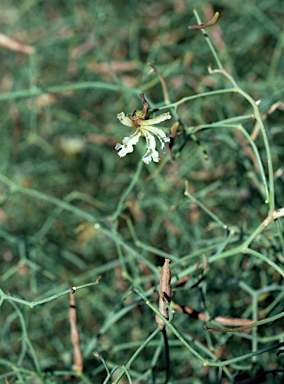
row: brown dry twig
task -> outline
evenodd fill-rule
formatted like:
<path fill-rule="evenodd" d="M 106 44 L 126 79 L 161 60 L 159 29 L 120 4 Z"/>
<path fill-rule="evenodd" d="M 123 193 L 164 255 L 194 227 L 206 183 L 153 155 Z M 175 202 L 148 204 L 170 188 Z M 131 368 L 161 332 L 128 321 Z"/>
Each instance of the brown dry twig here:
<path fill-rule="evenodd" d="M 231 318 L 222 316 L 218 316 L 212 319 L 214 321 L 222 325 L 238 327 L 242 327 L 231 330 L 233 329 L 221 329 L 213 328 L 206 326 L 204 328 L 210 331 L 227 332 L 229 332 L 236 331 L 242 329 L 246 328 L 245 327 L 255 323 L 255 321 L 249 319 L 237 318 Z M 188 306 L 183 306 L 176 303 L 174 303 L 174 309 L 175 309 L 191 318 L 197 319 L 203 322 L 209 321 L 209 319 L 205 312 L 200 312 Z"/>
<path fill-rule="evenodd" d="M 271 106 L 267 112 L 267 113 L 262 115 L 262 121 L 264 121 L 273 113 L 277 110 L 279 110 L 284 111 L 284 102 L 280 100 L 279 100 Z M 258 122 L 256 122 L 256 123 L 253 130 L 251 134 L 251 138 L 255 141 L 259 133 L 260 128 Z"/>
<path fill-rule="evenodd" d="M 24 44 L 4 34 L 0 33 L 0 46 L 1 46 L 10 50 L 26 54 L 32 54 L 35 52 L 35 48 L 29 45 Z"/>
<path fill-rule="evenodd" d="M 143 110 L 142 112 L 145 118 L 148 114 L 148 111 L 150 107 L 150 105 L 145 98 L 144 93 L 140 93 L 140 98 L 141 96 L 143 106 Z"/>
<path fill-rule="evenodd" d="M 170 101 L 166 84 L 165 80 L 162 74 L 158 71 L 154 65 L 154 62 L 148 62 L 147 64 L 152 68 L 152 72 L 153 70 L 157 75 L 160 81 L 162 88 L 164 99 L 164 103 L 166 104 L 170 104 Z"/>
<path fill-rule="evenodd" d="M 76 288 L 74 287 L 70 293 L 70 303 L 69 314 L 70 332 L 70 336 L 73 347 L 74 352 L 73 353 L 73 368 L 76 372 L 80 372 L 80 374 L 83 370 L 83 358 L 82 353 L 80 347 L 80 338 L 77 326 L 77 312 L 75 299 L 75 295 Z"/>
<path fill-rule="evenodd" d="M 266 219 L 262 222 L 262 226 L 265 228 L 273 221 L 278 219 L 282 217 L 284 217 L 284 208 L 280 208 L 280 209 L 275 210 L 271 213 L 273 214 L 268 215 Z"/>
<path fill-rule="evenodd" d="M 217 23 L 218 20 L 220 15 L 219 12 L 215 12 L 213 18 L 205 22 L 195 25 L 188 26 L 188 29 L 201 29 L 212 26 Z"/>

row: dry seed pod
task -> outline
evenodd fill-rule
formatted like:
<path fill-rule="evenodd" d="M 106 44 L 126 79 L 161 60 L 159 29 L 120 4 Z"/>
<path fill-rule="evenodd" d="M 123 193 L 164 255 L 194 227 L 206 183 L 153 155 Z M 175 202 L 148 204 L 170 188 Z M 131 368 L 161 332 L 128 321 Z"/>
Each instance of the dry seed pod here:
<path fill-rule="evenodd" d="M 159 310 L 162 315 L 166 318 L 168 319 L 169 318 L 168 313 L 168 307 L 170 303 L 171 293 L 171 289 L 170 285 L 171 279 L 171 273 L 169 265 L 170 261 L 169 259 L 165 259 L 165 261 L 161 271 L 160 277 L 159 298 Z M 165 323 L 157 314 L 156 316 L 156 321 L 158 325 L 159 328 L 162 329 L 165 327 Z"/>
<path fill-rule="evenodd" d="M 77 312 L 76 307 L 75 296 L 74 294 L 76 290 L 76 287 L 73 287 L 71 292 L 70 293 L 70 302 L 69 315 L 70 331 L 70 335 L 71 341 L 73 345 L 73 363 L 74 361 L 73 368 L 74 370 L 81 373 L 83 370 L 83 358 L 82 353 L 80 347 L 80 338 L 77 326 Z"/>

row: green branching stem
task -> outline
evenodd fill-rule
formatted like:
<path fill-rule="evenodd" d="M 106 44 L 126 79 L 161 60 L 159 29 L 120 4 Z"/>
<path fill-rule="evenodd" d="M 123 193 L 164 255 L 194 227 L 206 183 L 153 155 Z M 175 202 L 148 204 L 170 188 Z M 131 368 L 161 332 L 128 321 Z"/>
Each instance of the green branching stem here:
<path fill-rule="evenodd" d="M 269 142 L 267 136 L 267 135 L 261 116 L 258 106 L 258 103 L 250 96 L 244 91 L 240 88 L 235 80 L 224 68 L 220 60 L 217 52 L 208 35 L 203 28 L 201 31 L 205 38 L 210 50 L 216 61 L 218 69 L 216 70 L 211 70 L 209 67 L 209 72 L 213 74 L 216 73 L 220 73 L 224 75 L 231 83 L 235 87 L 234 92 L 238 92 L 240 94 L 249 102 L 253 109 L 255 118 L 261 130 L 266 151 L 268 171 L 269 176 L 269 196 L 265 203 L 269 204 L 270 212 L 271 213 L 275 210 L 274 193 L 274 179 L 273 170 L 272 159 Z M 195 8 L 194 10 L 194 14 L 199 24 L 202 22 Z"/>
<path fill-rule="evenodd" d="M 77 290 L 88 287 L 97 285 L 99 283 L 99 279 L 98 278 L 96 282 L 89 283 L 79 286 L 71 288 L 68 289 L 40 300 L 36 301 L 31 301 L 31 302 L 12 296 L 5 294 L 5 293 L 1 288 L 0 290 L 1 304 L 6 300 L 10 302 L 21 304 L 28 306 L 33 309 L 36 306 L 41 305 L 56 299 L 69 293 L 75 290 Z"/>
<path fill-rule="evenodd" d="M 135 360 L 138 356 L 146 347 L 156 336 L 159 332 L 159 329 L 157 328 L 141 345 L 135 352 L 133 355 L 129 360 L 125 366 L 126 370 L 130 370 L 131 366 Z M 113 384 L 117 384 L 126 372 L 125 369 L 122 369 L 122 370 L 118 375 L 116 379 L 113 383 Z M 106 381 L 104 383 L 108 383 L 111 376 L 110 374 Z"/>
<path fill-rule="evenodd" d="M 120 214 L 123 209 L 123 205 L 126 199 L 134 187 L 138 180 L 140 176 L 143 166 L 143 162 L 140 161 L 138 164 L 137 169 L 133 178 L 131 182 L 119 201 L 116 211 L 114 212 L 112 216 L 112 220 L 116 220 L 117 218 Z"/>
<path fill-rule="evenodd" d="M 87 90 L 98 89 L 123 93 L 134 94 L 139 96 L 139 90 L 124 87 L 118 84 L 114 84 L 97 81 L 92 82 L 84 82 L 62 85 L 51 86 L 43 88 L 35 87 L 28 89 L 6 93 L 0 94 L 0 101 L 4 101 L 20 99 L 35 97 L 39 96 L 43 94 L 54 93 L 61 93 L 73 91 Z"/>

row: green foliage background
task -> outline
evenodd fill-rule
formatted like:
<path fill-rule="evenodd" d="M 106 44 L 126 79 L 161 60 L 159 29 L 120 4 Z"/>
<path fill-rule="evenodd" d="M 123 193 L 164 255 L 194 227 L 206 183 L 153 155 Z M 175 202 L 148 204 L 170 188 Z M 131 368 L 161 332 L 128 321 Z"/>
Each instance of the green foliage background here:
<path fill-rule="evenodd" d="M 28 55 L 0 47 L 1 66 L 0 99 L 0 203 L 1 300 L 0 379 L 8 383 L 99 383 L 116 382 L 123 371 L 118 366 L 124 366 L 141 346 L 141 353 L 136 355 L 128 375 L 121 377 L 120 383 L 165 383 L 166 367 L 164 339 L 157 334 L 148 344 L 147 339 L 156 329 L 155 314 L 142 297 L 156 304 L 160 269 L 165 257 L 170 259 L 175 292 L 174 301 L 206 313 L 210 319 L 218 315 L 233 318 L 268 319 L 283 313 L 283 219 L 271 221 L 266 229 L 260 225 L 273 210 L 273 199 L 276 209 L 283 207 L 284 156 L 283 145 L 283 103 L 266 117 L 270 107 L 283 99 L 284 80 L 283 73 L 284 60 L 283 5 L 281 0 L 194 2 L 190 0 L 160 1 L 9 1 L 1 0 L 1 33 L 35 47 L 35 54 Z M 283 318 L 266 323 L 247 333 L 215 333 L 204 330 L 204 323 L 177 312 L 172 322 L 179 334 L 204 360 L 194 356 L 168 326 L 171 383 L 228 383 L 258 376 L 269 384 L 283 380 L 283 355 L 277 354 L 284 337 Z M 120 160 L 113 146 L 132 131 L 118 122 L 116 114 L 141 109 L 140 92 L 144 92 L 152 111 L 170 111 L 174 118 L 163 126 L 168 133 L 177 116 L 183 123 L 174 143 L 172 160 L 169 150 L 159 164 L 145 165 L 140 161 L 146 149 L 142 139 L 133 153 Z M 188 25 L 197 24 L 193 11 L 195 5 L 202 20 L 210 19 L 214 10 L 222 14 L 216 26 L 206 29 L 222 63 L 241 89 L 259 103 L 269 142 L 269 154 L 261 132 L 253 139 L 264 168 L 264 173 L 259 172 L 257 160 L 242 130 L 253 134 L 256 122 L 252 105 L 238 92 L 217 93 L 233 86 L 223 75 L 208 73 L 208 67 L 218 68 L 201 30 L 188 30 Z M 84 364 L 83 375 L 72 370 L 72 349 L 68 322 L 69 288 L 83 286 L 76 291 L 78 320 Z M 151 73 L 147 62 L 152 62 L 165 79 L 171 103 L 193 96 L 191 100 L 181 103 L 174 115 L 175 105 L 165 106 L 161 84 L 156 73 Z M 118 367 L 112 375 L 107 374 L 104 364 L 92 354 L 95 350 L 103 357 L 109 370 Z M 264 178 L 272 180 L 268 187 L 271 199 L 267 205 Z M 186 275 L 190 279 L 181 286 L 175 286 L 175 282 Z M 98 285 L 87 285 L 95 282 L 99 275 L 103 276 Z M 267 167 L 270 155 L 274 173 Z M 213 321 L 206 325 L 218 327 Z"/>

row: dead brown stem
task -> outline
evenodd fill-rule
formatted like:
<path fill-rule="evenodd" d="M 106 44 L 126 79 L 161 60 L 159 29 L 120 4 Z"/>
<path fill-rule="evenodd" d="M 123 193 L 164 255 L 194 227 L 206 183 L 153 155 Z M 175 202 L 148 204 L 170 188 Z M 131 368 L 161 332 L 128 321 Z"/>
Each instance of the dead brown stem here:
<path fill-rule="evenodd" d="M 75 298 L 75 290 L 73 289 L 70 293 L 70 303 L 69 314 L 70 332 L 70 336 L 73 347 L 74 352 L 73 353 L 73 369 L 77 372 L 82 372 L 83 370 L 83 358 L 80 347 L 80 338 L 77 326 L 77 312 Z"/>

